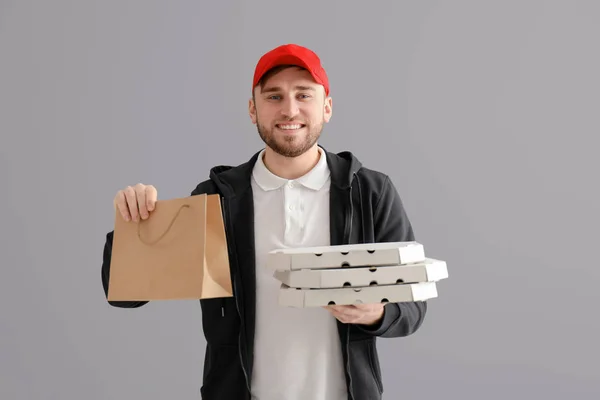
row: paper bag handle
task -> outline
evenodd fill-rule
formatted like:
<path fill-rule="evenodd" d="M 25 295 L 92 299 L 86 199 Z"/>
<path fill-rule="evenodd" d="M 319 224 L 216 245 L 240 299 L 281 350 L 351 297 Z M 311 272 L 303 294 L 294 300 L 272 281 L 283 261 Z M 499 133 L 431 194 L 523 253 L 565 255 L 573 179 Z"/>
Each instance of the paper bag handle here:
<path fill-rule="evenodd" d="M 158 237 L 158 238 L 151 242 L 146 241 L 141 237 L 140 228 L 141 223 L 138 223 L 138 227 L 137 234 L 138 232 L 138 237 L 144 244 L 151 245 L 155 244 L 159 241 L 168 233 L 175 221 L 177 217 L 183 208 L 189 208 L 190 206 L 189 204 L 185 204 L 180 207 L 171 221 L 169 225 L 163 233 L 163 234 Z"/>

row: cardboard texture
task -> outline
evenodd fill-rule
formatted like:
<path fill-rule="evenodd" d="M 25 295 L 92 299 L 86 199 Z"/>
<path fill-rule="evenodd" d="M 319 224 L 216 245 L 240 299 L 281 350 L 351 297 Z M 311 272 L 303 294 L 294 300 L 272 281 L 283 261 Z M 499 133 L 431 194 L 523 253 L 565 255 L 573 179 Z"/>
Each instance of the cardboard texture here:
<path fill-rule="evenodd" d="M 367 287 L 355 288 L 317 289 L 300 289 L 288 287 L 282 284 L 279 294 L 279 305 L 298 308 L 311 307 L 320 307 L 333 304 L 337 305 L 368 304 L 394 302 L 407 302 L 422 301 L 437 297 L 437 288 L 435 282 L 425 282 L 421 283 L 397 285 L 379 285 Z"/>
<path fill-rule="evenodd" d="M 388 243 L 362 244 L 315 247 L 278 249 L 269 253 L 267 268 L 274 270 L 292 270 L 330 268 L 370 266 L 399 265 L 425 261 L 424 249 L 422 244 L 415 242 L 392 242 Z"/>
<path fill-rule="evenodd" d="M 424 262 L 397 266 L 364 267 L 321 269 L 309 269 L 290 271 L 275 270 L 274 277 L 279 281 L 292 288 L 320 288 L 362 287 L 376 285 L 387 285 L 401 283 L 435 282 L 448 277 L 446 262 L 439 260 L 428 258 Z"/>
<path fill-rule="evenodd" d="M 438 296 L 437 283 L 449 276 L 445 261 L 426 257 L 423 245 L 416 242 L 393 242 L 389 243 L 361 244 L 334 246 L 278 249 L 269 253 L 267 268 L 273 270 L 273 277 L 281 283 L 278 301 L 281 306 L 302 308 L 326 306 L 332 304 L 343 305 L 376 303 L 425 301 Z"/>
<path fill-rule="evenodd" d="M 149 219 L 138 222 L 125 222 L 120 214 L 116 212 L 112 251 L 108 297 L 109 301 L 140 301 L 219 298 L 233 296 L 227 245 L 219 195 L 209 195 L 204 194 L 181 198 L 158 201 Z"/>

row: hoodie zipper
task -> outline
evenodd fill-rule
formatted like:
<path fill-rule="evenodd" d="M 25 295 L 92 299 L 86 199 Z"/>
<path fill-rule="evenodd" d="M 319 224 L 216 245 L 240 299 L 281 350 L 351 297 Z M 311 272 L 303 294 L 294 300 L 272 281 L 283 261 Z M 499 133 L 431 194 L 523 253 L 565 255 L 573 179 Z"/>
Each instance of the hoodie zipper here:
<path fill-rule="evenodd" d="M 244 323 L 239 304 L 238 299 L 238 294 L 236 289 L 237 285 L 237 268 L 234 275 L 232 280 L 234 296 L 237 311 L 240 318 L 240 332 L 238 336 L 238 353 L 242 370 L 244 374 L 246 382 L 246 385 L 248 392 L 251 392 L 248 376 L 244 363 L 242 352 L 242 334 L 244 326 Z M 221 200 L 224 218 L 224 224 L 226 235 L 229 228 L 229 211 L 224 197 L 222 197 Z M 224 318 L 224 310 L 225 298 L 222 301 L 222 315 Z M 235 245 L 232 232 L 230 236 L 231 240 L 228 242 Z M 235 254 L 235 250 L 231 254 Z"/>
<path fill-rule="evenodd" d="M 353 172 L 353 178 L 350 183 L 349 190 L 349 202 L 350 210 L 346 212 L 346 217 L 345 232 L 343 244 L 350 244 L 352 230 L 354 207 L 352 196 L 352 191 L 354 179 L 356 178 L 356 172 Z M 349 383 L 348 387 L 350 392 L 350 397 L 354 400 L 354 395 L 352 391 L 352 377 L 350 373 L 350 352 L 349 348 L 350 338 L 350 329 L 346 329 L 346 356 L 347 361 L 346 363 L 346 367 L 348 371 Z"/>

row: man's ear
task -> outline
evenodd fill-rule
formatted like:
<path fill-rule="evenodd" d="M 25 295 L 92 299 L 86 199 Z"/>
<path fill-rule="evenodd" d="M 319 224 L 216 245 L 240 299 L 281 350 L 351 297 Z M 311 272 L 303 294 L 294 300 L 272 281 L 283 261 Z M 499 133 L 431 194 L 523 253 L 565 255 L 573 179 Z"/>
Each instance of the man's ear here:
<path fill-rule="evenodd" d="M 256 124 L 257 122 L 256 109 L 255 103 L 253 98 L 252 97 L 249 101 L 248 109 L 249 113 L 249 115 L 253 124 Z"/>
<path fill-rule="evenodd" d="M 332 99 L 331 97 L 327 97 L 325 100 L 324 107 L 324 122 L 328 123 L 331 118 L 332 114 Z"/>

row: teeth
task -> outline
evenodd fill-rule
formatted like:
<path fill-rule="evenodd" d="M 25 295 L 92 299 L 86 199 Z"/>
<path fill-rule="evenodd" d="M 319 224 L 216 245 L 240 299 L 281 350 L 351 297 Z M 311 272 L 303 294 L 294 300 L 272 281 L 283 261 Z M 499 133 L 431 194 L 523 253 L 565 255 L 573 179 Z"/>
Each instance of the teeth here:
<path fill-rule="evenodd" d="M 282 129 L 287 130 L 300 129 L 302 125 L 298 124 L 294 124 L 296 125 L 279 125 L 279 128 Z"/>

